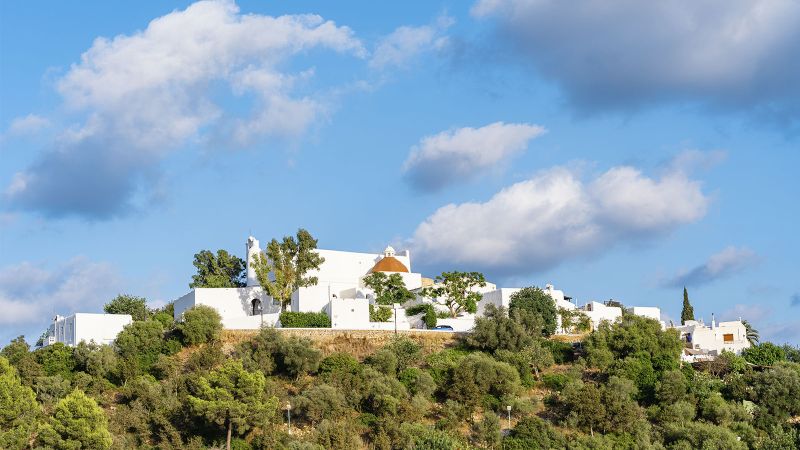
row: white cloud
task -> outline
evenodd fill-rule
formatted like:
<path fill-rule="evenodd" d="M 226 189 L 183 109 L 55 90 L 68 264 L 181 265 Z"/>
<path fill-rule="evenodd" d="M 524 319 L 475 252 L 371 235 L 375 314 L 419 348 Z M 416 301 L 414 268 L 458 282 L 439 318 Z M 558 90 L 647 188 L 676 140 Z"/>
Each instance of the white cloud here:
<path fill-rule="evenodd" d="M 407 178 L 415 187 L 426 190 L 435 190 L 460 180 L 472 178 L 523 151 L 532 139 L 546 132 L 542 126 L 527 124 L 507 124 L 500 121 L 478 128 L 467 127 L 449 130 L 435 135 L 424 137 L 411 151 L 403 166 Z"/>
<path fill-rule="evenodd" d="M 88 312 L 100 312 L 103 305 L 117 294 L 120 286 L 120 278 L 115 269 L 108 263 L 90 261 L 82 257 L 77 257 L 57 267 L 50 267 L 46 264 L 26 262 L 0 268 L 0 312 L 0 325 L 7 326 L 13 325 L 22 328 L 27 324 L 46 323 L 54 313 L 65 314 L 77 311 Z"/>
<path fill-rule="evenodd" d="M 628 0 L 605 2 L 586 0 L 567 2 L 551 0 L 480 0 L 475 3 L 471 11 L 474 17 L 494 20 L 498 27 L 498 51 L 511 51 L 524 64 L 532 64 L 538 73 L 559 83 L 576 106 L 588 110 L 636 107 L 651 102 L 698 101 L 717 109 L 730 109 L 763 115 L 797 126 L 800 109 L 800 65 L 796 62 L 800 49 L 800 3 L 793 0 L 690 0 L 659 2 Z"/>
<path fill-rule="evenodd" d="M 670 287 L 697 286 L 709 283 L 722 278 L 728 277 L 756 264 L 759 259 L 757 254 L 751 250 L 746 248 L 738 248 L 730 245 L 721 251 L 710 256 L 706 262 L 689 270 L 684 270 L 662 284 Z"/>
<path fill-rule="evenodd" d="M 7 130 L 6 134 L 10 136 L 17 136 L 34 134 L 50 126 L 50 121 L 46 118 L 33 114 L 29 114 L 25 116 L 13 119 Z"/>
<path fill-rule="evenodd" d="M 261 138 L 298 136 L 305 132 L 327 108 L 316 96 L 301 93 L 298 84 L 306 85 L 313 76 L 313 69 L 290 74 L 284 70 L 288 61 L 313 49 L 323 49 L 365 58 L 366 51 L 350 29 L 314 15 L 290 15 L 275 17 L 253 14 L 241 14 L 233 1 L 200 1 L 181 11 L 176 11 L 155 19 L 142 31 L 112 38 L 98 38 L 58 82 L 57 87 L 67 109 L 87 117 L 82 124 L 64 131 L 50 149 L 16 179 L 24 181 L 5 193 L 17 207 L 39 210 L 51 215 L 79 214 L 92 217 L 104 218 L 126 211 L 135 192 L 149 190 L 159 162 L 166 154 L 192 142 L 209 139 L 235 145 L 250 145 Z M 251 98 L 252 110 L 242 115 L 226 107 L 239 96 Z M 227 93 L 235 98 L 218 100 Z"/>
<path fill-rule="evenodd" d="M 752 323 L 762 322 L 770 316 L 772 312 L 771 308 L 766 305 L 758 305 L 736 304 L 731 308 L 723 312 L 720 316 L 720 320 L 737 320 L 741 319 L 746 320 Z"/>
<path fill-rule="evenodd" d="M 697 221 L 705 215 L 710 200 L 703 193 L 699 182 L 688 179 L 683 172 L 668 172 L 656 179 L 647 177 L 634 167 L 620 166 L 609 170 L 593 180 L 585 182 L 575 172 L 559 167 L 545 171 L 528 180 L 511 185 L 483 203 L 472 202 L 442 206 L 418 226 L 411 240 L 414 247 L 424 258 L 436 263 L 447 263 L 458 267 L 496 271 L 510 275 L 531 273 L 551 268 L 566 260 L 591 255 L 623 242 L 648 238 L 669 232 L 682 225 Z"/>
<path fill-rule="evenodd" d="M 689 173 L 697 169 L 703 170 L 707 170 L 723 162 L 727 157 L 727 152 L 722 150 L 704 151 L 693 149 L 689 149 L 681 152 L 670 160 L 668 167 L 672 170 L 680 170 Z"/>
<path fill-rule="evenodd" d="M 417 27 L 405 26 L 399 27 L 391 33 L 380 40 L 369 62 L 370 67 L 374 69 L 385 69 L 395 67 L 406 67 L 410 61 L 423 52 L 431 50 L 440 50 L 447 46 L 448 38 L 442 34 L 455 22 L 451 18 L 444 16 L 438 19 L 435 25 L 421 26 Z"/>

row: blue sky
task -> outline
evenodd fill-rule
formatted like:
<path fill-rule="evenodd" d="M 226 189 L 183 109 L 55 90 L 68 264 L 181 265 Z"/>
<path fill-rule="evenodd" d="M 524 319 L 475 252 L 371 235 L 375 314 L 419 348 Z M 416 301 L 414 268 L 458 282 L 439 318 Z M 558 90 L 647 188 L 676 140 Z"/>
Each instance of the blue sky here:
<path fill-rule="evenodd" d="M 800 6 L 790 1 L 733 2 L 607 3 L 581 1 L 578 8 L 551 1 L 487 0 L 475 2 L 198 2 L 4 2 L 0 8 L 0 329 L 0 343 L 22 334 L 35 341 L 54 313 L 93 312 L 119 292 L 145 296 L 158 306 L 187 292 L 194 252 L 224 248 L 242 255 L 249 232 L 264 241 L 307 227 L 325 248 L 377 252 L 388 244 L 411 249 L 414 268 L 431 277 L 442 270 L 481 270 L 503 287 L 553 283 L 581 302 L 614 298 L 630 305 L 655 305 L 669 318 L 679 318 L 683 284 L 687 286 L 698 317 L 748 318 L 767 340 L 800 344 L 800 240 L 797 236 L 800 153 Z"/>

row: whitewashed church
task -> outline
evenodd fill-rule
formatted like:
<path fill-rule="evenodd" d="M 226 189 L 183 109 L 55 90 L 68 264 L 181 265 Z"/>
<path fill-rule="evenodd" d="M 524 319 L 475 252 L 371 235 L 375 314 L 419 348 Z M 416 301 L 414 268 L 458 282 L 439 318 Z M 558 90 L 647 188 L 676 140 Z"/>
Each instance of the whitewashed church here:
<path fill-rule="evenodd" d="M 375 300 L 372 290 L 364 286 L 363 278 L 373 272 L 395 273 L 401 276 L 408 290 L 417 290 L 423 287 L 423 282 L 433 282 L 411 271 L 411 258 L 409 250 L 398 254 L 390 245 L 382 254 L 349 252 L 322 249 L 314 250 L 325 259 L 319 269 L 310 271 L 307 276 L 317 277 L 318 281 L 316 285 L 300 288 L 292 294 L 290 310 L 296 312 L 324 312 L 330 316 L 332 329 L 395 329 L 395 317 L 388 322 L 369 322 L 369 304 Z M 263 326 L 279 326 L 280 305 L 272 299 L 260 285 L 252 261 L 254 255 L 261 253 L 259 241 L 252 236 L 247 239 L 246 288 L 197 288 L 175 301 L 175 319 L 179 321 L 184 311 L 196 305 L 206 305 L 215 308 L 221 315 L 224 327 L 230 329 L 257 329 Z M 411 325 L 402 305 L 396 305 L 392 314 L 397 316 L 397 329 L 410 329 Z"/>

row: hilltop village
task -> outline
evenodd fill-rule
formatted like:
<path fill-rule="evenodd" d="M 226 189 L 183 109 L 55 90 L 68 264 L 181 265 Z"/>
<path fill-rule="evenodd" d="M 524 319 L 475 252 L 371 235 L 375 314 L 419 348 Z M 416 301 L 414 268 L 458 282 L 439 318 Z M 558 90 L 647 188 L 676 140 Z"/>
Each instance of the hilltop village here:
<path fill-rule="evenodd" d="M 275 294 L 276 270 L 254 236 L 247 237 L 243 280 L 238 287 L 195 287 L 173 302 L 174 321 L 181 322 L 186 311 L 201 305 L 212 308 L 219 313 L 223 327 L 230 330 L 257 330 L 264 327 L 285 328 L 321 327 L 342 330 L 428 330 L 440 332 L 468 332 L 474 328 L 476 318 L 485 316 L 488 308 L 509 309 L 514 298 L 522 294 L 547 295 L 557 312 L 554 335 L 581 335 L 596 329 L 604 322 L 612 323 L 627 313 L 656 320 L 663 330 L 668 327 L 677 329 L 685 345 L 681 359 L 688 362 L 712 359 L 723 351 L 738 353 L 750 346 L 745 325 L 741 320 L 716 323 L 713 317 L 710 326 L 695 320 L 686 320 L 680 325 L 664 323 L 659 308 L 654 306 L 625 306 L 613 300 L 603 302 L 593 301 L 580 305 L 549 283 L 543 288 L 499 287 L 478 273 L 447 272 L 436 278 L 429 278 L 413 271 L 410 250 L 398 252 L 389 245 L 379 254 L 320 249 L 309 250 L 317 262 L 298 278 L 305 280 L 280 299 Z M 110 343 L 131 319 L 130 315 L 78 313 L 68 317 L 56 316 L 42 344 L 61 342 L 75 346 L 80 342 Z M 298 233 L 298 242 L 305 238 Z"/>
<path fill-rule="evenodd" d="M 685 289 L 681 325 L 665 322 L 656 306 L 627 306 L 614 301 L 580 303 L 551 284 L 540 287 L 499 287 L 477 272 L 444 272 L 432 278 L 412 270 L 412 253 L 387 246 L 380 254 L 318 249 L 316 240 L 302 228 L 293 236 L 270 240 L 264 248 L 254 236 L 246 239 L 245 260 L 222 250 L 197 252 L 189 292 L 155 310 L 141 297 L 121 294 L 104 305 L 104 314 L 82 313 L 56 318 L 33 350 L 21 335 L 0 351 L 0 448 L 256 450 L 380 449 L 385 450 L 559 449 L 580 450 L 786 449 L 800 446 L 800 348 L 758 341 L 758 333 L 745 321 L 703 323 L 697 320 Z"/>

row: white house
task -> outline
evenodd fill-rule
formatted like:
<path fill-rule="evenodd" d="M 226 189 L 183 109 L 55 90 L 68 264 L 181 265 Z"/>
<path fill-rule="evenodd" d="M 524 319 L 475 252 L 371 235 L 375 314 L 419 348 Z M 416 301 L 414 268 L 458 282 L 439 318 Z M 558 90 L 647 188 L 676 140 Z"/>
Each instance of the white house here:
<path fill-rule="evenodd" d="M 54 317 L 53 322 L 48 329 L 47 334 L 43 342 L 44 346 L 50 345 L 59 342 L 69 346 L 75 346 L 81 342 L 103 344 L 111 344 L 126 325 L 132 323 L 132 316 L 125 314 L 110 314 L 76 313 L 67 317 L 58 315 Z"/>
<path fill-rule="evenodd" d="M 682 357 L 684 361 L 692 362 L 703 359 L 712 359 L 725 350 L 738 354 L 743 350 L 751 346 L 746 334 L 746 328 L 741 321 L 731 321 L 716 323 L 712 316 L 711 326 L 707 326 L 701 321 L 686 321 L 684 325 L 675 327 L 680 333 L 681 339 L 687 344 Z"/>

